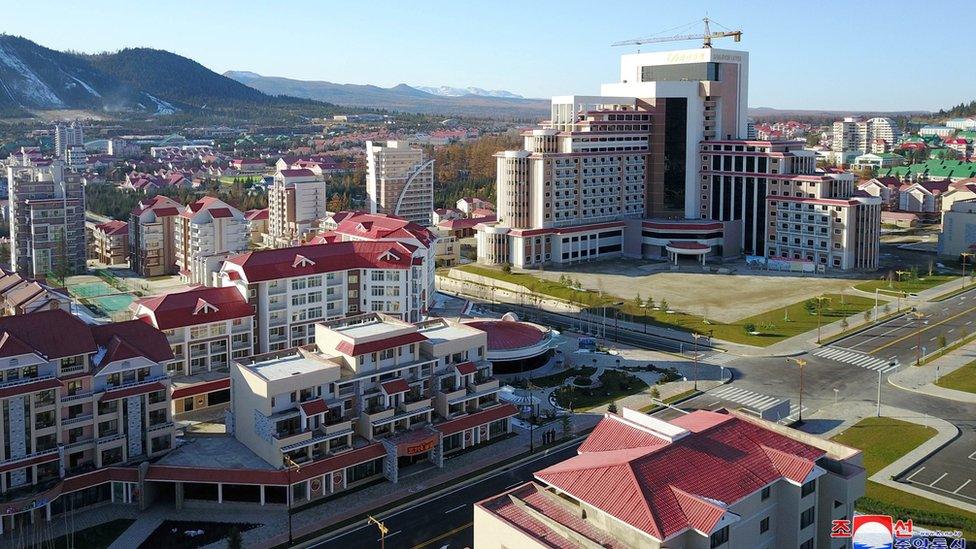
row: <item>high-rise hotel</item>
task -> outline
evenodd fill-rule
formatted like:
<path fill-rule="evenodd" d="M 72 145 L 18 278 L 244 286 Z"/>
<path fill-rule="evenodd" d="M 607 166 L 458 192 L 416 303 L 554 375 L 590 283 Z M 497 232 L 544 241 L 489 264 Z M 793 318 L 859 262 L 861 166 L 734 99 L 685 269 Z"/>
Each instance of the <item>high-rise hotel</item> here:
<path fill-rule="evenodd" d="M 703 263 L 707 257 L 731 258 L 746 254 L 827 269 L 873 268 L 877 261 L 877 245 L 853 240 L 844 235 L 878 235 L 881 205 L 866 197 L 855 197 L 854 186 L 835 183 L 847 177 L 817 171 L 813 155 L 790 143 L 747 140 L 748 58 L 747 52 L 703 48 L 690 50 L 622 55 L 620 81 L 603 85 L 599 96 L 565 96 L 552 98 L 551 119 L 524 133 L 522 150 L 497 152 L 498 221 L 478 226 L 478 262 L 528 268 L 550 263 L 570 263 L 620 256 L 677 259 L 688 256 Z M 830 215 L 831 227 L 805 226 L 807 217 L 797 220 L 800 242 L 777 240 L 772 187 L 786 187 L 783 181 L 818 185 L 817 191 L 804 188 L 802 199 L 844 201 L 845 215 Z M 810 231 L 820 238 L 823 227 L 830 231 L 830 242 L 804 237 Z"/>

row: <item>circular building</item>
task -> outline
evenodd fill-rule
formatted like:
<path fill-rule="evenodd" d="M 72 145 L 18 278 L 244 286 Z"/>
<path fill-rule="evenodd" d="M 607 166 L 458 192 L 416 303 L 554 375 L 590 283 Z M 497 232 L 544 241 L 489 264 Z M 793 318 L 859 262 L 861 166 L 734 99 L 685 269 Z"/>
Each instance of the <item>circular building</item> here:
<path fill-rule="evenodd" d="M 537 324 L 521 321 L 511 312 L 499 319 L 483 319 L 464 321 L 465 325 L 487 332 L 487 358 L 492 364 L 494 374 L 516 374 L 529 371 L 544 365 L 553 354 L 552 338 L 554 334 L 551 329 Z"/>

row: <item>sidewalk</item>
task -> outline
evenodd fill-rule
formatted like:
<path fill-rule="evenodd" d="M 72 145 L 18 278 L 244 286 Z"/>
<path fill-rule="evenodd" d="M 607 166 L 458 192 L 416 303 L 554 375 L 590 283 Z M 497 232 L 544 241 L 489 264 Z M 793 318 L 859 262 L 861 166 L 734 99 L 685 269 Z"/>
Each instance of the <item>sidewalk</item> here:
<path fill-rule="evenodd" d="M 976 505 L 971 504 L 920 489 L 907 483 L 897 482 L 895 479 L 950 442 L 958 435 L 958 429 L 950 423 L 942 419 L 913 411 L 882 405 L 882 416 L 927 426 L 935 429 L 939 432 L 930 439 L 871 476 L 868 480 L 924 498 L 972 512 L 976 512 Z M 876 408 L 874 404 L 863 402 L 846 402 L 824 407 L 811 415 L 800 430 L 826 438 L 837 435 L 855 424 L 861 419 L 876 416 Z"/>
<path fill-rule="evenodd" d="M 970 403 L 976 403 L 976 394 L 942 387 L 935 385 L 936 379 L 946 375 L 976 360 L 976 343 L 970 343 L 954 350 L 928 363 L 918 367 L 912 366 L 904 368 L 888 377 L 888 382 L 896 387 L 904 390 L 917 392 L 936 397 Z"/>

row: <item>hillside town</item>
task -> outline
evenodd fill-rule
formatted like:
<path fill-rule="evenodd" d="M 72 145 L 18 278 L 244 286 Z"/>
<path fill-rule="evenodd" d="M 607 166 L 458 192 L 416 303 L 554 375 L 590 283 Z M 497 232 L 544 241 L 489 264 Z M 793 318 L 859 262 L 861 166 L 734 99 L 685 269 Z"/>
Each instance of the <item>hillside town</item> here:
<path fill-rule="evenodd" d="M 616 80 L 541 101 L 498 90 L 398 86 L 372 89 L 391 103 L 365 107 L 260 91 L 261 74 L 192 67 L 202 79 L 224 90 L 224 107 L 195 107 L 190 98 L 119 87 L 115 115 L 77 109 L 28 118 L 97 92 L 124 56 L 154 55 L 159 65 L 185 67 L 188 59 L 154 49 L 90 55 L 47 50 L 21 37 L 0 36 L 7 103 L 0 136 L 0 547 L 141 547 L 746 548 L 953 547 L 976 538 L 976 345 L 971 294 L 976 285 L 976 112 L 776 112 L 751 109 L 750 79 L 768 68 L 736 44 L 747 32 L 720 27 L 706 16 L 693 32 L 615 43 L 628 49 L 608 61 Z M 67 86 L 34 66 L 53 59 L 74 84 Z M 397 109 L 391 89 L 425 104 Z M 51 92 L 18 99 L 28 81 Z"/>

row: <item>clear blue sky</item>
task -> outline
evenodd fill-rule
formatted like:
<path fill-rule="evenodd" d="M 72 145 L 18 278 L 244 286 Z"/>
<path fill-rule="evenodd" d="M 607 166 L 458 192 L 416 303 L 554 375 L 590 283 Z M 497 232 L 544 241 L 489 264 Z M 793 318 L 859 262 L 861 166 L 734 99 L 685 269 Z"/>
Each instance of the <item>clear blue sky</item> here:
<path fill-rule="evenodd" d="M 751 57 L 750 106 L 879 110 L 936 109 L 976 98 L 976 74 L 970 38 L 976 3 L 903 0 L 857 2 L 830 0 L 812 2 L 768 1 L 549 0 L 445 1 L 222 1 L 111 2 L 96 0 L 81 2 L 34 0 L 17 8 L 6 6 L 0 31 L 21 35 L 52 48 L 92 52 L 139 46 L 166 49 L 194 59 L 215 71 L 248 70 L 267 75 L 348 83 L 472 86 L 509 90 L 529 97 L 597 93 L 600 84 L 618 79 L 618 55 L 627 49 L 608 46 L 615 41 L 646 36 L 708 16 L 724 25 L 745 31 L 742 43 L 724 40 L 716 46 L 749 50 Z M 697 47 L 696 42 L 678 42 L 671 46 Z"/>

